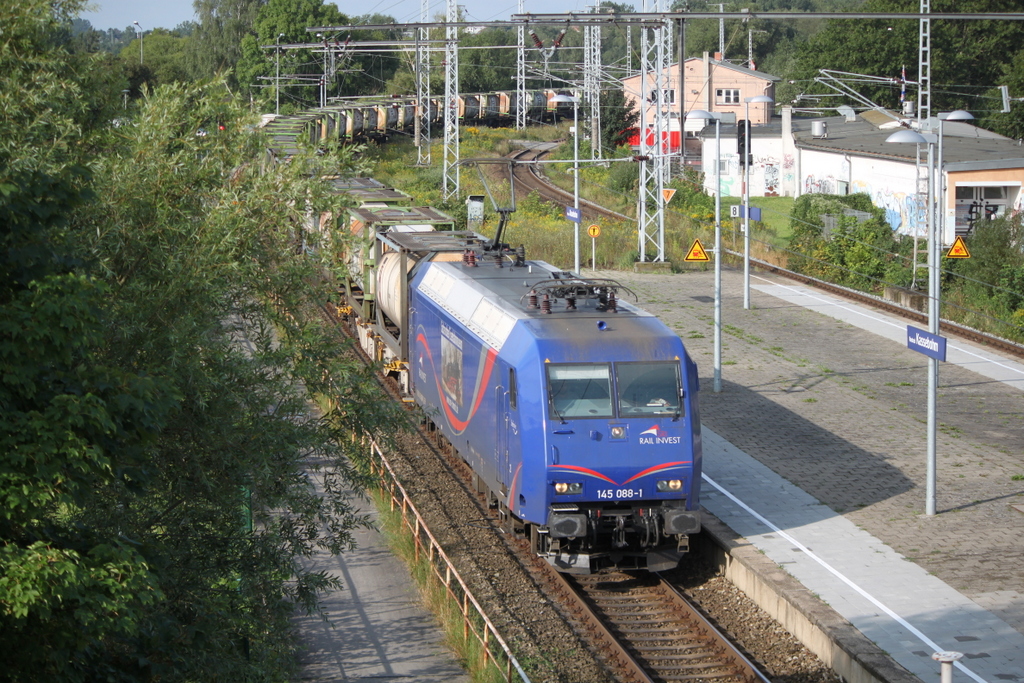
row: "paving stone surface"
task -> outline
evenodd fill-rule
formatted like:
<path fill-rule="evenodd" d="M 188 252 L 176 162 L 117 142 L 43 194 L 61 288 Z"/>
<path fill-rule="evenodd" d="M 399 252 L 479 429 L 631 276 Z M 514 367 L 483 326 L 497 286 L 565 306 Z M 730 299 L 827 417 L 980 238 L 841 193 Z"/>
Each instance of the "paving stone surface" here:
<path fill-rule="evenodd" d="M 701 422 L 730 442 L 1024 634 L 1024 411 L 1024 392 L 949 363 L 941 364 L 938 396 L 937 515 L 925 516 L 927 388 L 927 357 L 872 332 L 751 289 L 751 310 L 742 309 L 742 272 L 724 268 L 722 295 L 722 393 L 713 393 L 713 273 L 709 270 L 670 275 L 600 272 L 634 289 L 642 305 L 678 332 L 701 370 Z M 756 286 L 786 280 L 754 271 L 751 283 Z"/>

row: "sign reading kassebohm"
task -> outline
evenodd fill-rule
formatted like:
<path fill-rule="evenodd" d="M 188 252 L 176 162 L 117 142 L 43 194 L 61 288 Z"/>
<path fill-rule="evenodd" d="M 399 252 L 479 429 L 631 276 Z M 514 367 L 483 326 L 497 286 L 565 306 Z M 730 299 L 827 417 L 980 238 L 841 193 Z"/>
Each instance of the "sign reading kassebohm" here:
<path fill-rule="evenodd" d="M 581 223 L 581 209 L 569 206 L 565 206 L 565 217 L 572 222 Z"/>
<path fill-rule="evenodd" d="M 907 330 L 907 345 L 909 349 L 914 350 L 941 361 L 946 361 L 946 338 L 908 325 Z"/>

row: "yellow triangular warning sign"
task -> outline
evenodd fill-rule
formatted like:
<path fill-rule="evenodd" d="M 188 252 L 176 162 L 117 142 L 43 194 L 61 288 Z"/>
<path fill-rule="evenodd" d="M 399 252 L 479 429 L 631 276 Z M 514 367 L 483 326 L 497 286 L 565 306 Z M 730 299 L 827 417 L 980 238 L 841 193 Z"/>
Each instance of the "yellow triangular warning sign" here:
<path fill-rule="evenodd" d="M 946 258 L 970 258 L 970 254 L 965 242 L 961 236 L 957 236 L 953 244 L 946 254 Z"/>
<path fill-rule="evenodd" d="M 705 262 L 710 261 L 710 257 L 705 250 L 699 239 L 695 239 L 684 260 L 688 262 Z"/>
<path fill-rule="evenodd" d="M 662 190 L 662 193 L 665 203 L 669 203 L 676 192 L 676 189 L 671 188 L 667 188 Z"/>

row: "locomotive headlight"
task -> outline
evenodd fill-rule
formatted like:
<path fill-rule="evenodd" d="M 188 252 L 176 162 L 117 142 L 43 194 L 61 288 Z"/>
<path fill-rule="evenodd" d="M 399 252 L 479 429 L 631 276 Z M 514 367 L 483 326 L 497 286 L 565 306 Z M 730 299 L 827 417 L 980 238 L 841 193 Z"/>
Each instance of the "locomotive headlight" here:
<path fill-rule="evenodd" d="M 624 439 L 626 435 L 625 427 L 621 426 L 614 426 L 610 428 L 610 435 L 612 439 Z"/>
<path fill-rule="evenodd" d="M 672 480 L 661 480 L 657 482 L 657 490 L 660 492 L 679 492 L 682 488 L 682 481 L 678 479 L 674 479 Z"/>
<path fill-rule="evenodd" d="M 582 484 L 579 482 L 558 482 L 554 484 L 555 492 L 559 494 L 568 495 L 581 493 L 582 489 Z"/>

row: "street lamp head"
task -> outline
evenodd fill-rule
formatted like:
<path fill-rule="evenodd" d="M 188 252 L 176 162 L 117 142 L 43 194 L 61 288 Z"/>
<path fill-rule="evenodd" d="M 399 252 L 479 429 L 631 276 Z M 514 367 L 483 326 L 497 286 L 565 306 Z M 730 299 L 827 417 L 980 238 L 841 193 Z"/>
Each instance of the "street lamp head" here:
<path fill-rule="evenodd" d="M 908 129 L 904 129 L 894 133 L 887 137 L 886 142 L 889 143 L 901 143 L 922 144 L 929 141 L 922 135 L 914 131 Z"/>
<path fill-rule="evenodd" d="M 955 110 L 944 115 L 939 113 L 939 118 L 946 121 L 968 121 L 973 120 L 976 118 L 966 110 Z"/>
<path fill-rule="evenodd" d="M 764 95 L 758 95 L 760 96 L 755 96 L 743 99 L 745 103 L 772 103 L 775 101 L 770 96 Z"/>
<path fill-rule="evenodd" d="M 686 114 L 686 119 L 693 119 L 698 120 L 702 119 L 707 120 L 717 120 L 718 118 L 712 113 L 708 111 L 704 110 L 693 110 Z"/>

